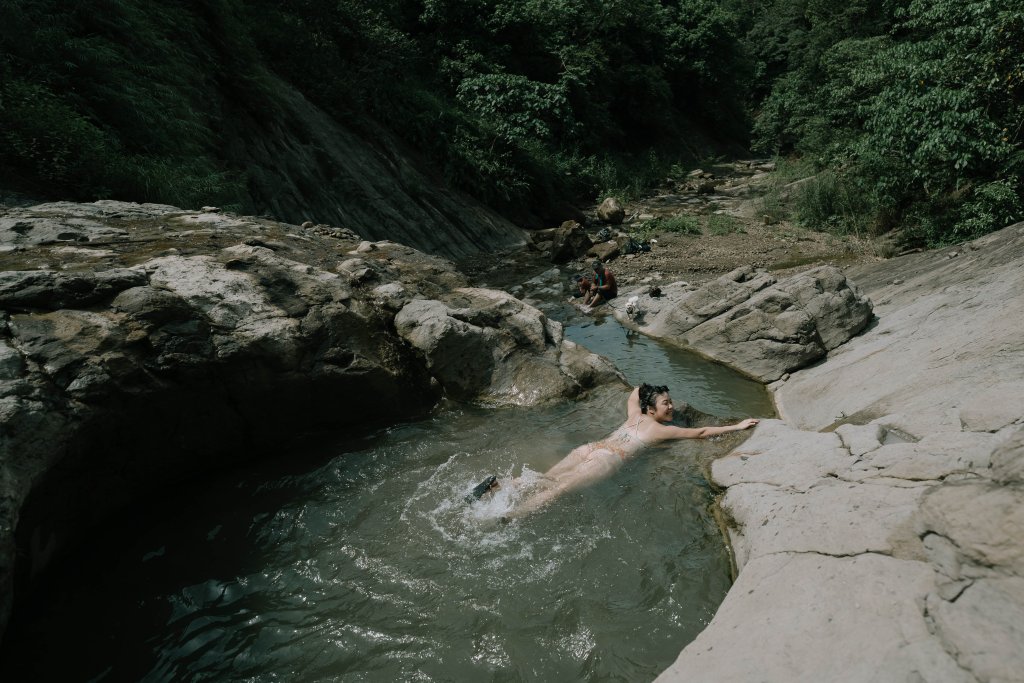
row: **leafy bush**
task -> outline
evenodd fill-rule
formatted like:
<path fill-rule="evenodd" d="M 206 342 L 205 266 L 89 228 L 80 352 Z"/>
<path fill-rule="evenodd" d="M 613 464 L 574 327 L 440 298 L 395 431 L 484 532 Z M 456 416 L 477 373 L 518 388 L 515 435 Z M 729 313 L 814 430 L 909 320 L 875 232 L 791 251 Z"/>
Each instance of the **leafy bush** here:
<path fill-rule="evenodd" d="M 617 190 L 634 196 L 649 189 L 652 169 L 691 153 L 696 121 L 730 122 L 729 136 L 746 135 L 742 91 L 744 57 L 733 48 L 739 31 L 734 12 L 717 0 L 610 0 L 597 4 L 576 0 L 476 0 L 472 3 L 449 0 L 313 0 L 286 8 L 273 0 L 259 0 L 248 14 L 257 42 L 275 67 L 320 105 L 355 124 L 365 115 L 384 123 L 438 164 L 452 183 L 501 208 L 592 196 L 599 191 Z M 647 163 L 649 149 L 657 149 L 657 165 Z"/>
<path fill-rule="evenodd" d="M 963 204 L 957 216 L 958 219 L 951 231 L 951 237 L 956 241 L 970 239 L 1007 226 L 1024 218 L 1024 210 L 1018 189 L 1020 184 L 1017 178 L 1009 178 L 982 185 L 973 191 L 971 199 Z"/>
<path fill-rule="evenodd" d="M 107 168 L 117 155 L 117 142 L 45 87 L 18 79 L 6 82 L 0 89 L 0 158 L 8 172 L 26 173 L 54 186 L 76 188 L 83 197 L 104 195 L 109 192 L 104 182 L 108 174 Z"/>
<path fill-rule="evenodd" d="M 151 5 L 133 0 L 104 0 L 86 5 L 69 5 L 51 0 L 12 0 L 5 4 L 0 46 L 0 180 L 25 191 L 83 200 L 108 197 L 173 203 L 188 207 L 211 203 L 243 205 L 245 181 L 218 158 L 223 144 L 218 135 L 226 126 L 223 110 L 235 95 L 258 100 L 261 94 L 246 70 L 252 55 L 243 38 L 222 45 L 204 35 L 211 28 L 231 37 L 236 34 L 229 0 L 208 3 L 201 15 L 176 4 Z M 233 81 L 219 81 L 226 72 L 238 77 Z"/>
<path fill-rule="evenodd" d="M 839 3 L 832 0 L 780 0 L 757 20 L 749 36 L 762 72 L 773 77 L 771 88 L 761 105 L 754 131 L 763 150 L 795 150 L 834 171 L 808 187 L 799 202 L 802 221 L 860 233 L 868 223 L 879 228 L 902 225 L 905 241 L 936 244 L 964 238 L 995 227 L 1013 213 L 1024 191 L 1019 179 L 1024 176 L 1024 152 L 1020 138 L 1024 116 L 1024 9 L 1009 3 L 995 3 L 984 0 L 913 0 L 905 5 L 867 0 Z M 852 220 L 860 211 L 874 214 L 867 220 Z"/>
<path fill-rule="evenodd" d="M 769 177 L 764 186 L 764 191 L 757 203 L 758 212 L 767 224 L 774 224 L 789 220 L 792 216 L 792 197 L 793 191 L 790 185 L 800 180 L 813 176 L 816 172 L 814 165 L 810 160 L 800 157 L 775 157 L 775 170 Z"/>
<path fill-rule="evenodd" d="M 615 158 L 605 155 L 595 160 L 597 173 L 592 176 L 583 176 L 595 187 L 600 188 L 594 197 L 600 202 L 604 197 L 613 196 L 622 201 L 637 201 L 648 195 L 666 175 L 668 164 L 651 151 L 642 156 L 622 155 Z M 588 171 L 589 167 L 584 167 L 584 174 Z"/>
<path fill-rule="evenodd" d="M 766 224 L 775 224 L 790 219 L 791 215 L 791 211 L 778 186 L 770 186 L 761 197 L 758 201 L 758 212 L 763 218 Z"/>
<path fill-rule="evenodd" d="M 844 177 L 832 170 L 826 170 L 801 184 L 795 192 L 794 203 L 795 215 L 798 222 L 809 228 L 840 234 L 853 234 L 860 236 L 866 233 L 872 216 L 872 207 L 865 194 L 850 178 Z"/>
<path fill-rule="evenodd" d="M 275 0 L 145 3 L 140 0 L 99 0 L 93 3 L 62 3 L 57 0 L 8 0 L 0 20 L 0 115 L 4 180 L 82 199 L 103 196 L 193 204 L 244 202 L 244 169 L 230 168 L 223 136 L 235 126 L 239 112 L 268 124 L 275 120 L 274 96 L 265 86 L 264 68 L 281 76 L 333 117 L 371 137 L 382 123 L 442 172 L 451 183 L 500 208 L 545 204 L 616 188 L 634 196 L 645 192 L 668 164 L 699 151 L 697 127 L 713 125 L 719 138 L 742 139 L 746 134 L 743 88 L 747 74 L 745 55 L 734 47 L 740 33 L 739 13 L 723 0 L 473 0 L 310 0 L 287 4 Z"/>

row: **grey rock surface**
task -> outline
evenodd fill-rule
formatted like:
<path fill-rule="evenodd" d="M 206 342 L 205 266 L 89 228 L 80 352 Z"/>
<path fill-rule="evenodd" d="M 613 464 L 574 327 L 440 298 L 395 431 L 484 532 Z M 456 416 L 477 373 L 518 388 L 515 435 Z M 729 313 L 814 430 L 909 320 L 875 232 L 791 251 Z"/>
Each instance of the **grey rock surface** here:
<path fill-rule="evenodd" d="M 596 212 L 599 219 L 603 222 L 613 224 L 621 224 L 625 217 L 625 211 L 617 199 L 612 197 L 608 197 L 599 205 Z"/>
<path fill-rule="evenodd" d="M 410 301 L 396 316 L 395 323 L 399 335 L 425 356 L 428 369 L 452 397 L 477 399 L 495 405 L 530 405 L 559 398 L 570 398 L 595 385 L 624 380 L 615 368 L 597 354 L 581 353 L 577 345 L 563 338 L 561 323 L 550 320 L 540 311 L 503 292 L 476 288 L 458 288 L 445 298 L 446 303 L 434 300 Z"/>
<path fill-rule="evenodd" d="M 977 679 L 961 668 L 930 631 L 922 615 L 922 606 L 906 596 L 928 595 L 938 585 L 934 570 L 925 562 L 902 560 L 871 553 L 842 558 L 810 553 L 776 553 L 753 560 L 746 565 L 710 624 L 656 681 L 719 682 L 744 681 L 806 683 L 838 681 L 974 683 Z"/>
<path fill-rule="evenodd" d="M 576 258 L 585 253 L 592 245 L 591 239 L 582 226 L 574 221 L 567 221 L 551 232 L 550 260 L 554 263 L 563 263 Z"/>
<path fill-rule="evenodd" d="M 851 275 L 874 302 L 878 323 L 829 353 L 827 360 L 772 385 L 783 420 L 764 420 L 739 450 L 712 464 L 713 481 L 727 489 L 723 502 L 739 578 L 709 626 L 657 680 L 667 681 L 1024 681 L 1024 383 L 1024 337 L 1020 333 L 1024 305 L 1024 223 L 961 246 L 956 260 L 941 251 L 902 257 L 867 267 Z"/>

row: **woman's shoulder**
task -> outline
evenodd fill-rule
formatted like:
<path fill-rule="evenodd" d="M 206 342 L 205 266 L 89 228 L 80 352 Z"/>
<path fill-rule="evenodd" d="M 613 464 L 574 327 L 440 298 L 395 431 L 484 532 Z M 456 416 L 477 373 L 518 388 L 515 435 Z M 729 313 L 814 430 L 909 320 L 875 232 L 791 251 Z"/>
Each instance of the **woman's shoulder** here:
<path fill-rule="evenodd" d="M 663 424 L 653 419 L 645 417 L 644 421 L 640 426 L 638 431 L 644 440 L 649 442 L 665 440 L 672 438 L 672 434 L 676 428 L 674 426 Z"/>

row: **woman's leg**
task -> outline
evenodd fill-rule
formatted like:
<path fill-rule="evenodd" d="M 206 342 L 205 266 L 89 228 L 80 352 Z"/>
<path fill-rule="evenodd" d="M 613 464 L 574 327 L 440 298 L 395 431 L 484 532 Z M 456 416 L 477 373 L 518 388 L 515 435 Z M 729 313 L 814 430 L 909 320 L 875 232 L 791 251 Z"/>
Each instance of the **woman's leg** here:
<path fill-rule="evenodd" d="M 508 516 L 510 518 L 523 516 L 540 508 L 561 495 L 584 487 L 606 478 L 616 471 L 622 462 L 617 454 L 594 444 L 588 444 L 577 449 L 545 474 L 546 482 L 541 489 L 517 504 Z M 578 457 L 573 459 L 574 464 L 562 466 L 583 448 L 587 448 L 586 454 L 582 459 Z"/>

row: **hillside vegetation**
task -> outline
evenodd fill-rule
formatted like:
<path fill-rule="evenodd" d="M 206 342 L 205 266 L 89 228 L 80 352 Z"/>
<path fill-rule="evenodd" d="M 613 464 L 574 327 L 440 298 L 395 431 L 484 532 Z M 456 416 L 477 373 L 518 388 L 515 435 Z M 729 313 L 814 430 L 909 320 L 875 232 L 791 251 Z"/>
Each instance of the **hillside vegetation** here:
<path fill-rule="evenodd" d="M 898 228 L 905 241 L 942 244 L 990 231 L 1022 216 L 1024 93 L 1024 9 L 1008 0 L 935 0 L 900 3 L 877 0 L 426 0 L 207 0 L 59 2 L 52 0 L 8 0 L 0 9 L 0 186 L 27 195 L 85 200 L 105 197 L 196 206 L 208 204 L 247 210 L 247 169 L 231 166 L 221 140 L 239 110 L 273 121 L 277 107 L 269 72 L 284 78 L 332 117 L 368 137 L 382 124 L 450 183 L 514 217 L 521 207 L 591 199 L 604 192 L 635 196 L 712 155 L 744 150 L 792 158 L 809 179 L 794 198 L 795 218 L 810 227 L 840 232 L 879 233 Z"/>

